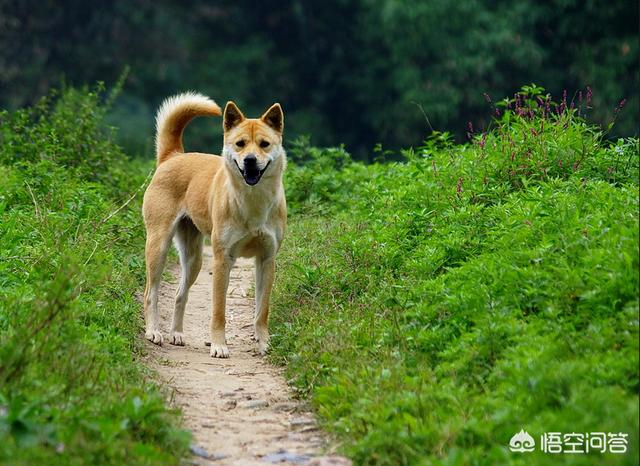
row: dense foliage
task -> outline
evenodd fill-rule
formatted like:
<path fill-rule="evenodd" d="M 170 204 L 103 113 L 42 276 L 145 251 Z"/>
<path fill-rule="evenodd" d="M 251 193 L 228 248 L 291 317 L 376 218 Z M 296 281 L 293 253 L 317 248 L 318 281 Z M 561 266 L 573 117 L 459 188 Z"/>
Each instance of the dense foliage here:
<path fill-rule="evenodd" d="M 434 133 L 423 145 L 402 151 L 402 163 L 379 146 L 370 165 L 354 162 L 343 147 L 319 149 L 303 138 L 288 147 L 290 163 L 286 179 L 291 214 L 289 231 L 280 258 L 273 307 L 273 359 L 286 364 L 292 382 L 314 402 L 322 422 L 357 464 L 636 464 L 638 447 L 638 246 L 638 138 L 610 139 L 610 129 L 588 125 L 583 116 L 590 110 L 592 95 L 588 89 L 576 100 L 552 101 L 542 88 L 528 85 L 512 99 L 491 103 L 494 117 L 487 132 L 468 128 L 469 143 L 457 146 L 449 133 Z M 134 293 L 141 289 L 143 235 L 136 189 L 143 187 L 150 164 L 128 160 L 103 122 L 116 94 L 69 90 L 42 100 L 31 109 L 0 113 L 0 453 L 0 464 L 177 464 L 186 453 L 190 435 L 179 428 L 179 415 L 166 408 L 164 396 L 140 361 L 141 313 Z M 523 427 L 536 437 L 545 432 L 623 432 L 629 434 L 629 454 L 543 455 L 516 456 L 506 449 L 511 436 Z"/>
<path fill-rule="evenodd" d="M 140 362 L 140 306 L 133 295 L 141 288 L 143 237 L 138 198 L 126 204 L 132 193 L 142 184 L 150 167 L 127 160 L 103 122 L 109 99 L 99 90 L 92 92 L 70 90 L 40 101 L 34 108 L 0 114 L 0 340 L 0 464 L 29 464 L 66 465 L 176 464 L 188 446 L 189 434 L 174 426 L 180 420 L 177 414 L 166 410 L 163 394 Z"/>
<path fill-rule="evenodd" d="M 280 259 L 273 314 L 275 322 L 274 358 L 288 365 L 288 374 L 303 393 L 310 396 L 326 428 L 334 434 L 357 464 L 409 465 L 574 464 L 638 464 L 638 246 L 638 139 L 606 140 L 603 131 L 585 123 L 578 108 L 551 101 L 542 89 L 530 85 L 512 99 L 499 103 L 491 132 L 472 134 L 469 145 L 453 145 L 448 134 L 436 134 L 421 147 L 403 152 L 405 162 L 365 165 L 351 162 L 343 149 L 319 150 L 301 141 L 290 149 L 292 163 L 287 175 L 288 195 L 294 216 Z M 509 438 L 523 427 L 537 439 L 544 432 L 623 432 L 629 435 L 629 453 L 622 455 L 593 453 L 586 455 L 515 454 L 508 451 Z"/>
<path fill-rule="evenodd" d="M 205 0 L 165 1 L 121 0 L 90 5 L 78 0 L 55 2 L 0 0 L 0 105 L 14 107 L 33 102 L 63 79 L 74 85 L 101 80 L 114 81 L 126 66 L 131 66 L 128 87 L 110 116 L 128 147 L 151 152 L 153 113 L 162 99 L 178 91 L 195 88 L 222 103 L 235 99 L 249 115 L 256 115 L 277 99 L 286 107 L 288 137 L 311 133 L 317 145 L 344 143 L 357 158 L 365 158 L 378 141 L 391 148 L 419 145 L 430 126 L 462 136 L 468 120 L 479 126 L 487 121 L 482 91 L 490 92 L 494 98 L 513 93 L 522 83 L 534 81 L 548 88 L 557 97 L 567 88 L 573 101 L 573 90 L 590 85 L 595 90 L 593 120 L 607 125 L 620 99 L 627 98 L 630 109 L 619 121 L 618 134 L 637 135 L 638 110 L 638 3 L 625 0 L 568 1 L 504 0 L 364 0 L 308 2 L 297 0 L 225 0 L 212 2 Z M 220 144 L 219 134 L 212 133 L 210 121 L 200 121 L 186 143 L 199 150 L 218 151 Z"/>

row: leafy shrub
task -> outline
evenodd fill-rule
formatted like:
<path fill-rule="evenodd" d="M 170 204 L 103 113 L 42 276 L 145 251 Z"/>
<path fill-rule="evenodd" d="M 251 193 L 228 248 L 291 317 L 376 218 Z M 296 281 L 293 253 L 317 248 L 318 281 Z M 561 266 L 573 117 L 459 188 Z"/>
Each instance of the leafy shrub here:
<path fill-rule="evenodd" d="M 349 155 L 342 146 L 335 148 L 319 148 L 311 146 L 309 137 L 300 137 L 293 141 L 288 149 L 288 172 L 286 178 L 287 201 L 292 212 L 311 212 L 320 213 L 334 210 L 345 205 L 348 200 L 350 189 L 357 181 L 351 170 L 355 168 L 361 168 L 361 164 L 354 164 Z M 340 176 L 335 175 L 340 172 Z"/>
<path fill-rule="evenodd" d="M 635 464 L 638 445 L 638 139 L 607 141 L 605 132 L 585 123 L 577 108 L 549 101 L 540 88 L 530 86 L 500 107 L 493 128 L 484 134 L 471 134 L 471 144 L 454 145 L 447 134 L 437 134 L 419 148 L 403 151 L 406 161 L 365 166 L 354 164 L 332 171 L 327 161 L 322 176 L 334 184 L 315 211 L 331 215 L 294 216 L 281 256 L 274 302 L 274 359 L 288 364 L 288 373 L 302 394 L 309 394 L 325 426 L 342 441 L 342 449 L 359 464 L 478 464 Z M 510 437 L 523 427 L 536 437 L 545 432 L 628 432 L 629 454 L 550 455 L 538 452 L 522 458 L 507 450 Z M 307 169 L 293 166 L 292 202 L 307 199 L 297 171 Z"/>
<path fill-rule="evenodd" d="M 109 101 L 101 86 L 92 91 L 70 89 L 42 100 L 36 107 L 0 115 L 0 320 L 0 464 L 176 464 L 188 446 L 189 434 L 174 427 L 180 418 L 165 406 L 163 393 L 140 362 L 140 307 L 133 294 L 141 287 L 143 238 L 138 199 L 125 206 L 125 201 L 143 184 L 150 167 L 143 163 L 129 160 L 111 140 L 112 133 L 102 122 Z"/>

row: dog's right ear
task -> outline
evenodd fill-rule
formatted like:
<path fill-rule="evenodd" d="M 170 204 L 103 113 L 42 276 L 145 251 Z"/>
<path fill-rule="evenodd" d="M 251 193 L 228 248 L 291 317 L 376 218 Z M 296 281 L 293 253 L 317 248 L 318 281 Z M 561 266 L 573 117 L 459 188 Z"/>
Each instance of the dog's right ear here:
<path fill-rule="evenodd" d="M 224 110 L 223 119 L 223 126 L 225 133 L 245 120 L 245 117 L 233 101 L 229 101 L 226 105 Z"/>

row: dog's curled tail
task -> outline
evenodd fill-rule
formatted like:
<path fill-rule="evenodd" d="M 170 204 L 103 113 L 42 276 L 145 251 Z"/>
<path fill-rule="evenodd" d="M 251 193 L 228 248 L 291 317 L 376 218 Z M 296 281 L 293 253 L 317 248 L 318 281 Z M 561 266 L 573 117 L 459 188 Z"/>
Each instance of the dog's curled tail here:
<path fill-rule="evenodd" d="M 211 99 L 201 94 L 193 92 L 186 92 L 168 98 L 163 102 L 158 111 L 156 118 L 156 145 L 157 165 L 159 165 L 168 159 L 175 152 L 181 153 L 185 151 L 182 144 L 182 137 L 184 129 L 191 119 L 197 116 L 218 116 L 222 114 L 220 107 Z"/>

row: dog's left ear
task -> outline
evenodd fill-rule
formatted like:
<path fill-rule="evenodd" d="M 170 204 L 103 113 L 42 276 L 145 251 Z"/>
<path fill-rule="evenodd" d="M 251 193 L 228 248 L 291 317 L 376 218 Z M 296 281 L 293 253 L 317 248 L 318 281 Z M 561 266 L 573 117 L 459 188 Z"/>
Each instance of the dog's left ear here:
<path fill-rule="evenodd" d="M 284 127 L 284 116 L 283 111 L 279 103 L 275 103 L 262 115 L 260 119 L 265 123 L 278 132 L 282 134 Z"/>

